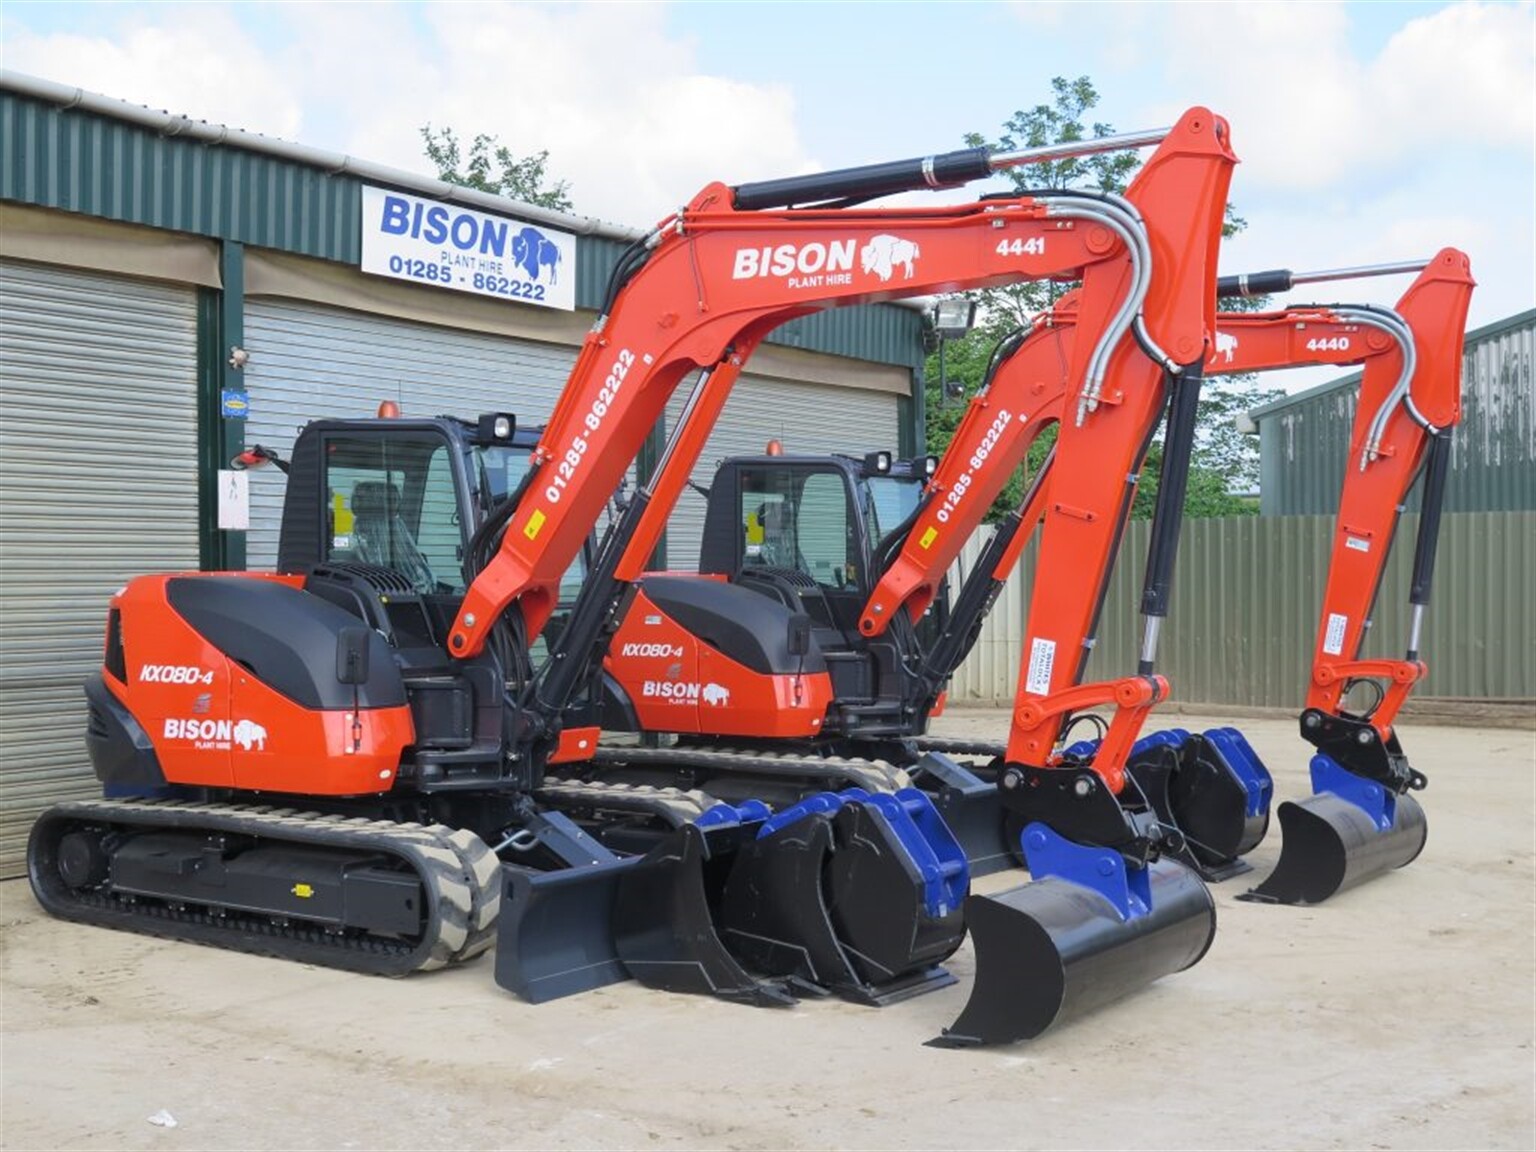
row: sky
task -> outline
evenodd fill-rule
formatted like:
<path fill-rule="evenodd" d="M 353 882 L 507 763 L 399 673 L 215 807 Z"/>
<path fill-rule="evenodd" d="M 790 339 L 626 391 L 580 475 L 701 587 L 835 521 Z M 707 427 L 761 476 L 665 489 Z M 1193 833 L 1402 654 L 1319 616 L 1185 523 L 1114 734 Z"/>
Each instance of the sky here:
<path fill-rule="evenodd" d="M 1221 272 L 1328 269 L 1427 258 L 1446 245 L 1468 252 L 1477 282 L 1469 323 L 1479 327 L 1536 305 L 1536 5 L 1532 1 L 1439 3 L 1246 0 L 1242 3 L 750 3 L 295 3 L 85 4 L 8 0 L 0 11 L 0 61 L 7 68 L 118 98 L 434 176 L 422 152 L 421 126 L 452 127 L 463 140 L 487 132 L 522 155 L 547 149 L 549 174 L 567 180 L 576 211 L 638 228 L 652 225 L 714 179 L 728 184 L 952 150 L 972 131 L 994 139 L 1013 112 L 1050 101 L 1052 77 L 1090 77 L 1101 97 L 1092 117 L 1122 132 L 1169 126 L 1188 107 L 1201 104 L 1228 118 L 1239 165 L 1230 199 L 1249 227 L 1222 247 Z M 1393 303 L 1411 276 L 1300 288 L 1285 299 Z M 1265 382 L 1292 390 L 1335 377 L 1336 369 L 1272 375 Z M 979 183 L 943 199 L 962 199 L 990 189 Z"/>

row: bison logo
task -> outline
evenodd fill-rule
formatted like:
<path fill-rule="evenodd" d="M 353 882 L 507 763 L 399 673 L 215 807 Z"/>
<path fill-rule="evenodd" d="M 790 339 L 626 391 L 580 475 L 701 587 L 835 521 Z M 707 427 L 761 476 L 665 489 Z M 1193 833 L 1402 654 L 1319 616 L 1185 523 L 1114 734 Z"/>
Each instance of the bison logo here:
<path fill-rule="evenodd" d="M 873 236 L 860 252 L 861 267 L 864 273 L 874 272 L 882 282 L 889 282 L 897 265 L 902 266 L 905 280 L 914 276 L 914 262 L 920 255 L 920 250 L 915 242 L 887 234 Z"/>
<path fill-rule="evenodd" d="M 1215 351 L 1212 358 L 1216 355 L 1222 355 L 1224 363 L 1229 364 L 1233 362 L 1235 354 L 1238 348 L 1238 339 L 1233 335 L 1217 331 L 1215 339 Z"/>
<path fill-rule="evenodd" d="M 729 701 L 729 689 L 717 683 L 712 682 L 705 685 L 702 690 L 702 696 L 707 704 L 719 706 L 727 705 Z"/>
<path fill-rule="evenodd" d="M 542 270 L 547 266 L 550 271 L 550 284 L 558 283 L 558 266 L 561 260 L 561 254 L 557 245 L 536 228 L 524 227 L 512 240 L 512 254 L 515 265 L 524 271 L 532 281 L 540 280 Z"/>
<path fill-rule="evenodd" d="M 247 719 L 242 719 L 235 724 L 233 731 L 233 738 L 244 750 L 249 751 L 254 747 L 258 750 L 264 750 L 264 745 L 267 734 L 265 728 Z"/>

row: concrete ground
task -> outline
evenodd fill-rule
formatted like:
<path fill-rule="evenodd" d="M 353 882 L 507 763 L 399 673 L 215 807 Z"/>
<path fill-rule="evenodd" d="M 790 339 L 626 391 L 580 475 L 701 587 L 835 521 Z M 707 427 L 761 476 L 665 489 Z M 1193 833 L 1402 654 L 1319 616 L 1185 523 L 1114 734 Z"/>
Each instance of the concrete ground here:
<path fill-rule="evenodd" d="M 24 882 L 0 884 L 0 988 L 3 992 L 3 1147 L 8 1148 L 1144 1148 L 1532 1148 L 1533 1127 L 1533 734 L 1529 731 L 1413 727 L 1403 733 L 1417 766 L 1430 775 L 1428 848 L 1412 865 L 1308 910 L 1235 902 L 1253 876 L 1216 887 L 1220 930 L 1201 964 L 1032 1042 L 995 1050 L 948 1051 L 921 1046 L 960 1012 L 974 971 L 968 944 L 950 962 L 959 985 L 883 1010 L 825 1001 L 763 1011 L 621 985 L 537 1007 L 520 1002 L 494 985 L 489 956 L 463 969 L 392 982 L 54 922 L 40 914 Z M 1276 777 L 1279 797 L 1304 794 L 1306 750 L 1287 720 L 1241 722 Z M 1005 713 L 958 710 L 938 723 L 939 734 L 1004 737 Z M 1279 855 L 1278 825 L 1250 859 L 1263 877 Z M 978 882 L 985 892 L 1017 882 L 1017 875 Z M 174 1130 L 148 1121 L 163 1110 L 176 1119 Z"/>

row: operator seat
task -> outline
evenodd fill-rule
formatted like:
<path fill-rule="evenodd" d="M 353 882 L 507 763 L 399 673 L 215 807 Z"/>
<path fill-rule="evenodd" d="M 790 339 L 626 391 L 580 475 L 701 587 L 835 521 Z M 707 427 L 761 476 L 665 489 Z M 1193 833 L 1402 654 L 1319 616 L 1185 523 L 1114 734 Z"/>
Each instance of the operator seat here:
<path fill-rule="evenodd" d="M 398 488 L 388 481 L 360 481 L 354 485 L 350 503 L 354 518 L 354 556 L 359 561 L 389 568 L 403 576 L 421 593 L 436 591 L 437 582 L 428 562 L 399 514 L 401 499 Z"/>

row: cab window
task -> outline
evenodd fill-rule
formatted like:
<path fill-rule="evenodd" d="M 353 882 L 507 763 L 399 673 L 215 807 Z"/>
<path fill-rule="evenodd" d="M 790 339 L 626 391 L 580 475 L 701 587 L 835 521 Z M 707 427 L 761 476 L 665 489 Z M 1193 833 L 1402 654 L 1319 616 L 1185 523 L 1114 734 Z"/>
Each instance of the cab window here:
<path fill-rule="evenodd" d="M 438 435 L 393 435 L 386 438 L 351 435 L 331 437 L 326 443 L 327 527 L 327 561 L 359 562 L 388 568 L 405 578 L 420 593 L 442 590 L 439 573 L 455 581 L 453 554 L 459 519 L 447 443 Z"/>
<path fill-rule="evenodd" d="M 841 473 L 807 468 L 743 468 L 741 480 L 742 565 L 797 570 L 827 588 L 842 588 L 858 579 L 855 524 L 850 516 L 845 483 Z"/>

